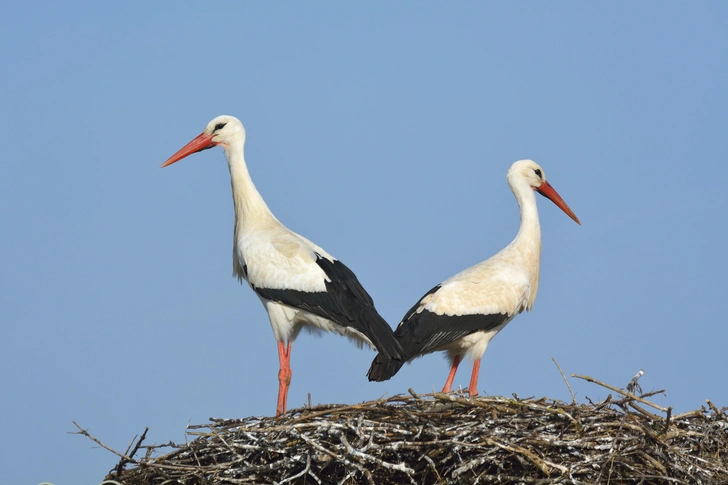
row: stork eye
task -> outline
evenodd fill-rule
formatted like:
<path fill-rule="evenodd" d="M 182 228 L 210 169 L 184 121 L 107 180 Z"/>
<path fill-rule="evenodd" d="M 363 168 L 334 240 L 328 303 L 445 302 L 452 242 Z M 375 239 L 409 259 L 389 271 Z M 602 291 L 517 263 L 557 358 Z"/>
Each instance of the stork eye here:
<path fill-rule="evenodd" d="M 215 126 L 214 131 L 217 131 L 225 127 L 226 123 L 219 123 Z"/>
<path fill-rule="evenodd" d="M 540 178 L 542 178 L 542 171 L 539 169 L 535 169 L 534 171 L 536 175 Z"/>

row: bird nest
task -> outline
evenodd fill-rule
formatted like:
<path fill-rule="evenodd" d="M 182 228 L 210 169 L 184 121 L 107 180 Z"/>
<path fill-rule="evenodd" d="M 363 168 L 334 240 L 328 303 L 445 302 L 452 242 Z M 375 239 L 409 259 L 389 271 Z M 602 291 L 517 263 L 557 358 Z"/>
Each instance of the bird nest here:
<path fill-rule="evenodd" d="M 707 401 L 708 407 L 678 415 L 645 399 L 661 391 L 635 396 L 636 378 L 626 391 L 586 377 L 577 376 L 614 390 L 604 401 L 579 404 L 544 398 L 469 397 L 460 393 L 418 395 L 411 393 L 353 405 L 321 405 L 292 410 L 281 417 L 252 417 L 244 419 L 211 419 L 209 424 L 188 426 L 186 444 L 142 445 L 146 432 L 123 453 L 112 450 L 79 427 L 82 433 L 122 458 L 104 481 L 126 485 L 299 484 L 409 483 L 414 484 L 484 483 L 545 484 L 641 483 L 660 484 L 728 483 L 728 414 Z"/>

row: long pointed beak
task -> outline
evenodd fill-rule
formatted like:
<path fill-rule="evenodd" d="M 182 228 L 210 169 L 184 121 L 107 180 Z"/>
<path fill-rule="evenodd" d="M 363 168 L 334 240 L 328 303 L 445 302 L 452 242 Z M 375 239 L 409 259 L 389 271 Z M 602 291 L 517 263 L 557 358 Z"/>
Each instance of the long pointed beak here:
<path fill-rule="evenodd" d="M 214 135 L 202 133 L 196 137 L 187 144 L 161 165 L 162 168 L 172 164 L 192 154 L 215 146 L 216 145 L 211 141 Z"/>
<path fill-rule="evenodd" d="M 578 224 L 580 225 L 580 222 L 578 218 L 552 186 L 545 180 L 542 185 L 535 189 L 542 195 L 548 198 Z"/>

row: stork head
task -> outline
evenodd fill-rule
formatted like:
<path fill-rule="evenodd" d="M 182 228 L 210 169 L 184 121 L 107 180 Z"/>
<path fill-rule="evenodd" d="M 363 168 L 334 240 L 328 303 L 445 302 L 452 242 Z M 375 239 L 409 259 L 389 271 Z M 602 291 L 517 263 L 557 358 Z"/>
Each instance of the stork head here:
<path fill-rule="evenodd" d="M 245 130 L 242 124 L 237 118 L 226 115 L 221 115 L 210 121 L 203 132 L 188 143 L 165 162 L 162 167 L 170 165 L 194 153 L 220 145 L 226 149 L 233 144 L 244 144 L 245 140 Z"/>
<path fill-rule="evenodd" d="M 531 160 L 521 160 L 514 163 L 508 171 L 507 178 L 510 186 L 515 190 L 516 187 L 526 184 L 531 188 L 550 200 L 561 209 L 578 224 L 580 224 L 579 219 L 550 184 L 546 179 L 545 173 L 541 167 L 535 162 Z"/>

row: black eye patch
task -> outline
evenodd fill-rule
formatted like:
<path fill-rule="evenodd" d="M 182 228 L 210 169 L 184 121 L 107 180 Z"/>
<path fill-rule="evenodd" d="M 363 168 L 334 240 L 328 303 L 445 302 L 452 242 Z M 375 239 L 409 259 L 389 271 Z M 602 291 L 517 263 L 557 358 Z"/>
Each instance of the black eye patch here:
<path fill-rule="evenodd" d="M 226 123 L 219 123 L 215 126 L 214 131 L 217 131 L 225 127 Z"/>
<path fill-rule="evenodd" d="M 540 169 L 535 169 L 534 171 L 536 175 L 540 178 L 542 178 L 542 173 Z"/>

